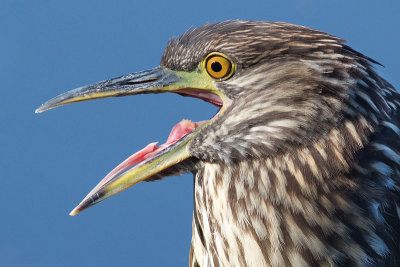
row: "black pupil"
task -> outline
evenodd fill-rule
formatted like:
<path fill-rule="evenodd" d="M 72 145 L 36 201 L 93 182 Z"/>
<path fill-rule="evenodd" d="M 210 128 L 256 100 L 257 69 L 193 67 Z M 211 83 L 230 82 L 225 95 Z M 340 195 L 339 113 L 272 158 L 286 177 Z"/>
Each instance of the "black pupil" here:
<path fill-rule="evenodd" d="M 220 72 L 222 69 L 222 65 L 218 62 L 215 61 L 211 63 L 211 69 L 215 72 Z"/>

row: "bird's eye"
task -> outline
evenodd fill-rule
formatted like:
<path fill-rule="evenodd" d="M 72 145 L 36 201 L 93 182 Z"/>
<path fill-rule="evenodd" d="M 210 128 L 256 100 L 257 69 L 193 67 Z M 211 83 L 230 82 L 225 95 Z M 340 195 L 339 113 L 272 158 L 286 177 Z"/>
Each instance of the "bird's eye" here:
<path fill-rule="evenodd" d="M 230 59 L 223 55 L 218 53 L 213 53 L 209 55 L 208 55 L 205 60 L 205 67 L 207 72 L 211 77 L 220 81 L 222 80 L 226 80 L 228 78 L 232 75 L 234 71 L 234 67 L 232 62 Z"/>

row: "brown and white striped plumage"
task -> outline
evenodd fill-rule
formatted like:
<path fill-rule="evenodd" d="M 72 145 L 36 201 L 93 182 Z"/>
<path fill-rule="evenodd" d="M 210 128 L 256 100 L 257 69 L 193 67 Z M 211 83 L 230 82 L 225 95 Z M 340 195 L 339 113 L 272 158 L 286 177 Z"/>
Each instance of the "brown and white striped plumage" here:
<path fill-rule="evenodd" d="M 282 23 L 238 21 L 230 21 L 216 24 L 208 24 L 188 32 L 178 39 L 170 41 L 164 53 L 161 65 L 174 70 L 193 70 L 209 52 L 220 52 L 230 57 L 237 65 L 237 72 L 229 79 L 216 85 L 231 101 L 224 113 L 190 142 L 191 170 L 194 174 L 194 212 L 190 266 L 398 266 L 400 262 L 400 193 L 400 162 L 399 95 L 392 86 L 376 74 L 372 67 L 376 62 L 348 47 L 342 39 L 304 27 Z"/>

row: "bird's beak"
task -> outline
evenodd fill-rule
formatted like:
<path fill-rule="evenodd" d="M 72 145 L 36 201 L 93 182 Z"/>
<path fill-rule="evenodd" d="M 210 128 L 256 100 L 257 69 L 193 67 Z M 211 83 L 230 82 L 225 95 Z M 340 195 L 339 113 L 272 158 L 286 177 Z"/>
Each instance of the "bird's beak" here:
<path fill-rule="evenodd" d="M 154 93 L 171 92 L 183 93 L 187 88 L 197 88 L 206 90 L 218 94 L 211 80 L 205 80 L 203 74 L 195 72 L 173 71 L 160 66 L 150 70 L 131 74 L 103 81 L 74 89 L 51 99 L 40 106 L 35 112 L 40 113 L 53 108 L 76 102 L 108 97 L 114 97 L 130 95 Z"/>
<path fill-rule="evenodd" d="M 216 90 L 215 86 L 211 79 L 206 79 L 203 73 L 195 71 L 189 72 L 173 71 L 160 66 L 152 70 L 140 72 L 104 81 L 75 89 L 60 95 L 48 101 L 39 107 L 35 112 L 38 113 L 63 105 L 75 102 L 107 97 L 152 93 L 173 92 L 188 96 L 198 97 L 217 105 L 222 106 L 222 101 L 223 97 L 220 92 Z M 69 215 L 75 215 L 81 211 L 131 186 L 149 178 L 190 157 L 187 147 L 188 142 L 203 128 L 210 122 L 196 123 L 188 121 L 183 121 L 175 126 L 168 140 L 165 144 L 158 146 L 154 143 L 149 145 L 140 151 L 134 154 L 123 162 L 107 175 L 83 200 Z"/>

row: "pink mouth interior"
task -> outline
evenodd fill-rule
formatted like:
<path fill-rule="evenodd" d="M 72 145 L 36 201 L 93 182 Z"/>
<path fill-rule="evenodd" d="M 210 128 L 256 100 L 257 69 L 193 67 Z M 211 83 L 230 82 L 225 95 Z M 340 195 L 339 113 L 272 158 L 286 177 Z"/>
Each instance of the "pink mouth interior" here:
<path fill-rule="evenodd" d="M 179 94 L 183 96 L 193 97 L 201 99 L 212 104 L 216 106 L 221 107 L 223 106 L 223 103 L 221 99 L 218 95 L 215 94 L 204 90 L 188 88 L 189 89 L 182 89 L 176 92 Z"/>
<path fill-rule="evenodd" d="M 189 120 L 183 120 L 174 126 L 167 140 L 164 144 L 157 146 L 157 142 L 151 143 L 141 150 L 135 153 L 122 162 L 103 178 L 99 184 L 95 187 L 89 195 L 110 182 L 116 177 L 123 172 L 129 168 L 149 158 L 154 156 L 160 152 L 173 144 L 182 138 L 207 121 L 193 122 Z M 181 95 L 193 97 L 201 99 L 217 106 L 221 108 L 223 104 L 221 98 L 217 95 L 203 90 L 195 89 L 183 89 L 176 92 Z"/>
<path fill-rule="evenodd" d="M 189 120 L 183 120 L 174 126 L 167 140 L 164 144 L 157 146 L 157 142 L 150 143 L 144 148 L 130 156 L 116 167 L 108 174 L 101 181 L 92 191 L 94 191 L 103 186 L 107 184 L 117 176 L 129 168 L 157 154 L 171 145 L 191 132 L 199 126 L 208 121 L 193 122 Z"/>

